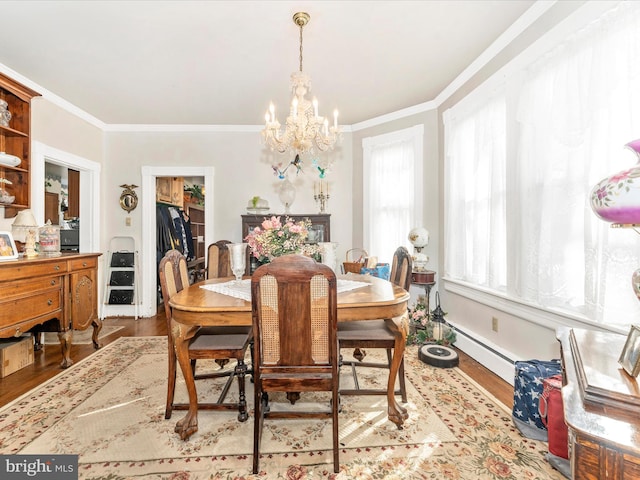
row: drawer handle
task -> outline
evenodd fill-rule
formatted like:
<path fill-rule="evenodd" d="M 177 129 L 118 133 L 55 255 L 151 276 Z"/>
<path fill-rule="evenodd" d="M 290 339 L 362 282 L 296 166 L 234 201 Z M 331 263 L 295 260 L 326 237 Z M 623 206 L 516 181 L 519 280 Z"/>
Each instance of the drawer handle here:
<path fill-rule="evenodd" d="M 83 262 L 83 267 L 86 267 L 87 265 L 87 263 L 85 262 Z"/>
<path fill-rule="evenodd" d="M 47 305 L 51 306 L 53 304 L 53 300 L 49 299 L 47 302 Z"/>
<path fill-rule="evenodd" d="M 59 265 L 55 265 L 54 269 L 57 271 L 60 270 L 60 266 Z"/>
<path fill-rule="evenodd" d="M 16 327 L 15 331 L 14 336 L 17 337 L 21 336 L 22 333 L 19 327 Z"/>
<path fill-rule="evenodd" d="M 51 280 L 51 285 L 55 285 L 56 284 L 56 280 Z"/>

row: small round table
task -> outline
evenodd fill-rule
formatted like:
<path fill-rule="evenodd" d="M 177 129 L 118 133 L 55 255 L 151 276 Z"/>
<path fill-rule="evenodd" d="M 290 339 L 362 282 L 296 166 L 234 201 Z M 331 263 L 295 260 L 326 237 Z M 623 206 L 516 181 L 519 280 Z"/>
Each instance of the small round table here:
<path fill-rule="evenodd" d="M 431 316 L 430 307 L 430 292 L 432 288 L 436 283 L 435 279 L 436 271 L 426 270 L 424 271 L 412 271 L 412 284 L 415 285 L 423 286 L 425 290 L 426 295 L 425 302 L 426 311 L 429 317 Z"/>

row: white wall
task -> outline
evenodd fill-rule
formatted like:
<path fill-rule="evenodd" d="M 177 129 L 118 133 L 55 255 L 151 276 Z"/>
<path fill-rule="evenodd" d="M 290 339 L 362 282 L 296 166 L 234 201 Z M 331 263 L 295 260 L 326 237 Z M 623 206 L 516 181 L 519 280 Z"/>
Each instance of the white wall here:
<path fill-rule="evenodd" d="M 140 247 L 142 240 L 142 209 L 138 208 L 128 214 L 119 207 L 120 185 L 126 183 L 142 186 L 141 167 L 195 167 L 208 166 L 214 168 L 214 189 L 204 193 L 214 197 L 213 212 L 205 211 L 205 222 L 212 222 L 214 240 L 225 239 L 237 242 L 241 241 L 241 215 L 245 214 L 248 201 L 255 195 L 267 199 L 273 213 L 283 213 L 284 209 L 278 198 L 277 189 L 282 182 L 273 173 L 271 166 L 273 155 L 261 146 L 259 130 L 254 132 L 109 132 L 106 136 L 106 154 L 109 166 L 104 171 L 103 180 L 105 215 L 103 233 L 103 245 L 107 245 L 112 236 L 133 236 Z M 331 240 L 339 243 L 338 255 L 341 259 L 352 244 L 352 211 L 344 207 L 353 204 L 351 134 L 345 133 L 338 149 L 328 154 L 335 161 L 326 179 L 330 184 L 331 195 L 326 212 L 331 214 Z M 298 214 L 319 212 L 313 197 L 313 182 L 319 180 L 309 159 L 304 159 L 303 173 L 296 175 L 293 166 L 288 173 L 297 190 L 296 198 L 290 212 Z M 274 161 L 287 163 L 294 157 L 288 155 L 279 157 Z M 156 282 L 155 278 L 144 278 L 143 282 Z M 125 224 L 126 217 L 131 217 L 131 227 Z M 154 258 L 147 254 L 142 261 Z M 138 188 L 138 197 L 143 195 Z"/>
<path fill-rule="evenodd" d="M 440 273 L 439 262 L 439 214 L 440 210 L 439 199 L 438 127 L 438 118 L 436 109 L 372 127 L 355 130 L 353 134 L 353 169 L 354 173 L 353 182 L 353 189 L 354 245 L 359 247 L 363 246 L 363 207 L 362 203 L 363 193 L 363 160 L 362 139 L 411 127 L 420 124 L 424 125 L 423 162 L 423 177 L 421 182 L 423 190 L 423 217 L 419 226 L 424 226 L 430 233 L 430 244 L 422 250 L 430 258 L 426 268 Z M 413 301 L 417 300 L 417 295 L 424 295 L 424 288 L 415 286 L 411 290 Z M 432 301 L 438 287 L 437 283 L 431 294 Z"/>

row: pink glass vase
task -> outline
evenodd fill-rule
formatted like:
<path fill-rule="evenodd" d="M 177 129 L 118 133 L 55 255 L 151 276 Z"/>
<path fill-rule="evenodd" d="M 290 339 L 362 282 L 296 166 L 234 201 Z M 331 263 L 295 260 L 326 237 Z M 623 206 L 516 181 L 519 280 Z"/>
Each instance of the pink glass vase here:
<path fill-rule="evenodd" d="M 638 162 L 634 167 L 620 172 L 601 180 L 592 190 L 590 196 L 591 207 L 596 215 L 604 221 L 622 224 L 640 224 L 640 139 L 628 143 L 624 146 L 635 152 Z"/>

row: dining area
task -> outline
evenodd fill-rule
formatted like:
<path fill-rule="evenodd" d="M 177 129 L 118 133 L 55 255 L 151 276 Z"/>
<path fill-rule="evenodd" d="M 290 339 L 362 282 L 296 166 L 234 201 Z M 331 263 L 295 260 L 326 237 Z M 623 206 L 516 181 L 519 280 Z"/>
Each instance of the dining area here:
<path fill-rule="evenodd" d="M 411 258 L 403 247 L 395 254 L 390 280 L 355 273 L 342 274 L 308 256 L 294 253 L 280 256 L 261 266 L 249 276 L 245 275 L 246 245 L 221 241 L 209 246 L 207 279 L 190 285 L 184 261 L 178 251 L 169 251 L 160 263 L 159 273 L 169 330 L 168 341 L 169 370 L 165 419 L 170 419 L 174 409 L 187 411 L 175 424 L 174 432 L 185 442 L 198 432 L 198 412 L 202 410 L 235 410 L 239 423 L 254 417 L 253 472 L 259 471 L 260 445 L 265 420 L 285 418 L 299 419 L 307 417 L 331 419 L 332 428 L 334 472 L 339 472 L 339 449 L 338 426 L 341 395 L 379 395 L 386 400 L 386 418 L 400 430 L 408 417 L 404 387 L 404 352 L 408 330 L 407 312 L 411 271 Z M 364 365 L 381 367 L 387 376 L 386 388 L 378 390 L 360 389 L 357 374 L 360 361 Z M 197 384 L 201 378 L 226 377 L 218 401 L 212 402 L 199 398 Z M 387 361 L 377 365 L 362 361 L 368 348 L 385 348 Z M 174 403 L 174 396 L 178 368 L 183 377 L 189 400 L 182 404 Z M 221 368 L 212 375 L 200 375 L 197 361 L 205 358 L 214 360 Z M 323 392 L 326 406 L 307 408 L 305 402 L 312 392 Z M 356 359 L 343 363 L 342 349 L 352 351 L 356 346 Z M 272 400 L 286 394 L 287 405 L 274 408 Z M 347 385 L 341 385 L 341 375 L 353 373 L 353 380 Z M 232 400 L 225 399 L 233 383 L 238 383 Z M 253 400 L 246 394 L 248 381 L 253 385 Z"/>

